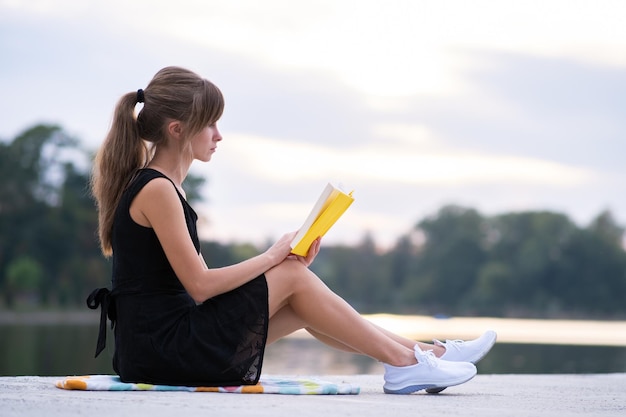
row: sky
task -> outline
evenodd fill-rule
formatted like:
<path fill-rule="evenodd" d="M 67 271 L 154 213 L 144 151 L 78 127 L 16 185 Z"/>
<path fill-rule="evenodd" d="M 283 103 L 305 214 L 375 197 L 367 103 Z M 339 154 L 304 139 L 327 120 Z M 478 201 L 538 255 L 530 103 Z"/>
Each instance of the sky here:
<path fill-rule="evenodd" d="M 324 243 L 356 244 L 368 233 L 382 248 L 389 247 L 421 221 L 449 203 L 474 208 L 485 215 L 534 210 L 549 210 L 565 214 L 583 227 L 604 210 L 610 210 L 619 224 L 626 225 L 626 24 L 626 1 L 529 0 L 521 1 L 267 0 L 133 0 L 0 0 L 0 139 L 9 140 L 36 123 L 56 123 L 78 139 L 86 150 L 97 150 L 108 130 L 114 105 L 121 95 L 145 87 L 158 70 L 171 64 L 189 68 L 218 85 L 226 99 L 225 112 L 218 125 L 224 138 L 209 164 L 194 163 L 191 171 L 206 178 L 202 203 L 196 205 L 204 239 L 263 244 L 299 228 L 327 181 L 354 191 L 355 202 L 324 239 Z"/>

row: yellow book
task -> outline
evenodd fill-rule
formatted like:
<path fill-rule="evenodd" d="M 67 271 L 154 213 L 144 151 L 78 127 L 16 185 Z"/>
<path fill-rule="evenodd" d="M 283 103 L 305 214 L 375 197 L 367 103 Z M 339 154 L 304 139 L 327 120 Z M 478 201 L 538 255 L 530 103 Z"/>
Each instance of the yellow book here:
<path fill-rule="evenodd" d="M 306 256 L 310 247 L 314 240 L 324 235 L 344 213 L 354 200 L 352 196 L 353 191 L 346 193 L 338 187 L 329 182 L 319 197 L 313 208 L 291 243 L 292 253 L 301 256 Z"/>

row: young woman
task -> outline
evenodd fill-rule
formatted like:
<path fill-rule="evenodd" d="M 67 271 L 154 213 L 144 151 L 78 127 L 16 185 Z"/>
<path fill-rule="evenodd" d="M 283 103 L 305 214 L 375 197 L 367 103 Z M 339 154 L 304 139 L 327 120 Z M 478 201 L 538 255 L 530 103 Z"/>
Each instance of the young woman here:
<path fill-rule="evenodd" d="M 286 234 L 262 254 L 237 264 L 220 268 L 208 268 L 201 255 L 196 226 L 197 215 L 187 202 L 181 186 L 193 161 L 210 162 L 222 137 L 216 126 L 224 107 L 223 95 L 216 86 L 192 72 L 178 67 L 167 67 L 158 72 L 146 88 L 124 95 L 116 106 L 110 131 L 96 157 L 92 177 L 92 188 L 99 210 L 99 235 L 103 252 L 113 260 L 112 289 L 97 289 L 88 298 L 90 308 L 102 307 L 101 327 L 96 357 L 104 347 L 106 316 L 113 322 L 115 339 L 114 368 L 123 381 L 184 385 L 230 385 L 255 384 L 260 377 L 265 346 L 301 328 L 332 347 L 369 356 L 383 362 L 385 371 L 385 393 L 405 394 L 424 389 L 435 391 L 470 380 L 477 373 L 474 364 L 484 356 L 495 342 L 495 332 L 489 332 L 471 342 L 452 341 L 423 344 L 393 334 L 364 319 L 308 269 L 319 251 L 320 241 L 316 240 L 306 257 L 290 255 L 290 242 L 296 232 Z M 135 116 L 136 103 L 144 103 L 141 111 Z"/>

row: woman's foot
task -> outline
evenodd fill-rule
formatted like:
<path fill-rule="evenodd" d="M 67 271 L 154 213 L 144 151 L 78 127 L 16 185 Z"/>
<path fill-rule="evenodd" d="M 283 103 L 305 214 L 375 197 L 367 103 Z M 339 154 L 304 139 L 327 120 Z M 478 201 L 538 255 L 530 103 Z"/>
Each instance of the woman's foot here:
<path fill-rule="evenodd" d="M 474 364 L 481 360 L 490 350 L 495 343 L 497 338 L 496 332 L 488 329 L 483 335 L 476 339 L 470 341 L 454 340 L 446 340 L 446 342 L 442 342 L 438 340 L 434 340 L 434 344 L 445 348 L 446 350 L 440 359 L 455 362 L 469 362 Z M 426 389 L 426 392 L 434 394 L 442 391 L 446 388 L 444 387 Z"/>
<path fill-rule="evenodd" d="M 489 351 L 495 343 L 498 335 L 492 330 L 488 330 L 483 335 L 476 339 L 470 341 L 454 340 L 446 340 L 446 342 L 442 342 L 438 340 L 434 340 L 434 344 L 445 348 L 446 350 L 444 354 L 439 358 L 444 360 L 476 363 L 482 359 Z"/>
<path fill-rule="evenodd" d="M 439 359 L 430 351 L 422 351 L 417 344 L 414 349 L 416 358 L 418 363 L 414 365 L 399 367 L 384 364 L 385 370 L 385 377 L 384 392 L 388 394 L 409 394 L 424 389 L 438 389 L 461 384 L 468 381 L 474 377 L 477 371 L 475 365 L 468 362 L 453 362 Z"/>

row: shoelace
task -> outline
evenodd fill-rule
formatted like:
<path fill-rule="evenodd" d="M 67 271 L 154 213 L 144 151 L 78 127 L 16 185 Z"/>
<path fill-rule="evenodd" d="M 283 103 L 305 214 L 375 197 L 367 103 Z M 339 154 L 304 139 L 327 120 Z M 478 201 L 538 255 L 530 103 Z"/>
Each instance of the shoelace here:
<path fill-rule="evenodd" d="M 439 362 L 432 350 L 423 351 L 416 346 L 415 349 L 415 356 L 418 362 L 427 364 L 429 367 L 434 368 L 438 367 Z"/>
<path fill-rule="evenodd" d="M 461 344 L 462 346 L 465 342 L 466 341 L 462 340 L 456 339 L 458 340 L 448 340 L 447 339 L 445 343 L 441 343 L 443 342 L 437 340 L 438 344 L 445 347 L 447 349 L 451 347 L 455 348 L 458 351 L 462 350 L 461 349 Z"/>

